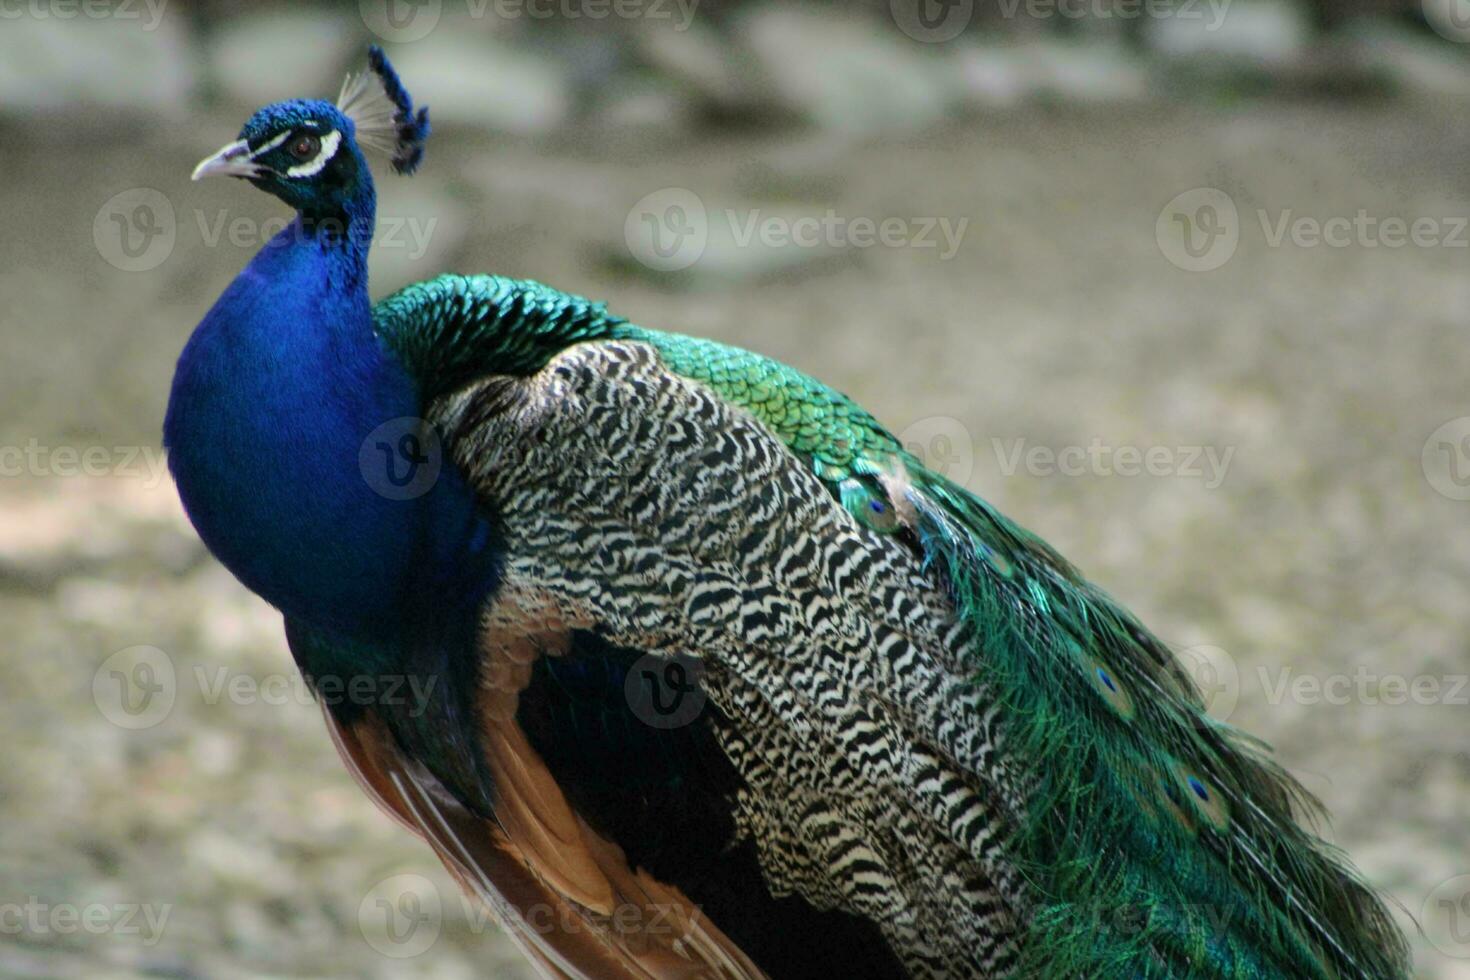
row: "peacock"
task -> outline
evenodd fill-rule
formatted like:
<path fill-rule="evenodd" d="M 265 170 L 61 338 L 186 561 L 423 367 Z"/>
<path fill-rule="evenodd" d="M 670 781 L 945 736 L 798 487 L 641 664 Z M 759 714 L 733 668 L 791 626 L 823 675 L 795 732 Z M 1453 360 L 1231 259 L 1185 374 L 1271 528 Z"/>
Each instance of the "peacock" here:
<path fill-rule="evenodd" d="M 486 903 L 537 969 L 564 978 L 1385 978 L 1408 976 L 1406 945 L 1377 894 L 1302 822 L 1316 804 L 1252 739 L 1209 718 L 1189 677 L 1163 643 L 1040 539 L 926 465 L 858 404 L 817 380 L 754 352 L 635 325 L 596 303 L 537 283 L 486 275 L 440 275 L 372 303 L 366 279 L 376 200 L 364 147 L 386 152 L 399 175 L 420 167 L 431 125 L 378 47 L 337 99 L 270 104 L 192 175 L 241 177 L 293 208 L 295 220 L 263 247 L 205 315 L 179 357 L 163 431 L 183 508 L 208 548 L 243 584 L 281 612 L 291 653 L 318 697 L 340 756 L 371 799 L 430 845 L 463 887 Z"/>

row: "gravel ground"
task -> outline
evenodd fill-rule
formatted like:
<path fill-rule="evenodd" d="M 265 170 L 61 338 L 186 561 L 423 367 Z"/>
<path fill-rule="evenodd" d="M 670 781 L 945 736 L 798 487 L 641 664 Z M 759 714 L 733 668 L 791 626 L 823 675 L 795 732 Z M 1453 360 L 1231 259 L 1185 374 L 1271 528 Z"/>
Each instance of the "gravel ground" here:
<path fill-rule="evenodd" d="M 1212 688 L 1212 710 L 1269 741 L 1334 815 L 1327 833 L 1428 932 L 1414 938 L 1419 977 L 1470 977 L 1470 849 L 1470 689 L 1470 540 L 1461 468 L 1470 465 L 1467 233 L 1453 220 L 1470 214 L 1470 112 L 1464 104 L 1421 99 L 1343 104 L 1250 102 L 1195 109 L 1110 109 L 1002 115 L 881 145 L 757 132 L 705 141 L 667 131 L 563 142 L 499 140 L 445 126 L 419 179 L 380 181 L 384 218 L 420 221 L 426 247 L 382 241 L 374 259 L 378 291 L 447 269 L 529 276 L 603 299 L 635 321 L 733 341 L 794 363 L 844 388 L 983 495 L 1044 536 L 1186 653 Z M 341 768 L 287 655 L 277 619 L 201 552 L 158 465 L 157 436 L 173 360 L 194 323 L 254 249 L 250 232 L 281 209 L 244 185 L 187 183 L 191 164 L 235 133 L 240 117 L 222 112 L 168 128 L 1 135 L 0 315 L 7 347 L 0 374 L 0 625 L 0 723 L 18 751 L 0 771 L 0 974 L 8 976 L 526 976 L 513 951 L 456 893 L 431 856 L 368 804 Z M 694 193 L 708 220 L 708 248 L 691 268 L 665 275 L 637 263 L 624 239 L 631 208 L 666 220 L 670 187 Z M 814 247 L 738 242 L 748 219 L 824 217 L 903 220 L 909 246 L 856 247 L 857 224 Z M 128 258 L 107 235 L 112 195 L 144 186 L 161 193 L 175 214 L 172 248 Z M 1392 247 L 1390 232 L 1351 231 L 1348 245 L 1313 244 L 1310 221 L 1355 217 L 1432 219 L 1419 243 Z M 1184 198 L 1197 230 L 1226 229 L 1195 257 L 1183 250 L 1166 204 L 1202 186 L 1221 192 L 1238 215 L 1234 252 L 1221 196 Z M 927 219 L 965 225 L 953 255 L 919 244 Z M 221 215 L 245 230 L 215 237 Z"/>

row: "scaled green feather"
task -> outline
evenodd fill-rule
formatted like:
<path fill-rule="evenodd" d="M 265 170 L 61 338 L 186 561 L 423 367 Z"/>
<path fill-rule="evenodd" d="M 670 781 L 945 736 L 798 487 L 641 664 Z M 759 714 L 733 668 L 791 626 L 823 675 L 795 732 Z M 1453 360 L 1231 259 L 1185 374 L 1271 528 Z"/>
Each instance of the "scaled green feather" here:
<path fill-rule="evenodd" d="M 376 304 L 373 311 L 375 330 L 419 383 L 425 402 L 452 392 L 489 373 L 526 375 L 538 370 L 561 349 L 580 340 L 604 337 L 625 322 L 607 313 L 604 305 L 567 294 L 535 282 L 492 276 L 444 275 L 408 286 Z"/>
<path fill-rule="evenodd" d="M 379 332 L 418 379 L 428 398 L 446 394 L 485 374 L 530 374 L 567 345 L 597 339 L 629 339 L 651 344 L 672 372 L 706 385 L 763 422 L 826 483 L 835 499 L 875 532 L 909 528 L 934 574 L 943 581 L 978 651 L 975 673 L 1004 707 L 1003 747 L 1027 785 L 1027 804 L 1012 855 L 1030 890 L 1020 976 L 1268 978 L 1280 976 L 1390 978 L 1408 976 L 1405 943 L 1377 897 L 1347 868 L 1340 855 L 1295 822 L 1316 803 L 1249 739 L 1207 717 L 1190 678 L 1163 644 L 1040 540 L 961 487 L 930 471 L 862 408 L 835 390 L 779 362 L 717 343 L 644 329 L 607 314 L 602 306 L 532 283 L 493 277 L 446 276 L 410 287 L 375 309 Z"/>

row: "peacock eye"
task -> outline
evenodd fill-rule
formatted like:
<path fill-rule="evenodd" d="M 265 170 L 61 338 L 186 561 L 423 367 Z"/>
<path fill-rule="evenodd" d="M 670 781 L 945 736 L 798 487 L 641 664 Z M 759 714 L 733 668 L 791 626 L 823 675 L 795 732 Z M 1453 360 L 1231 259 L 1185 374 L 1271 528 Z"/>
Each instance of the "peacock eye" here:
<path fill-rule="evenodd" d="M 295 140 L 290 146 L 289 152 L 297 159 L 304 161 L 314 158 L 320 150 L 321 144 L 320 139 L 313 135 L 303 135 Z"/>

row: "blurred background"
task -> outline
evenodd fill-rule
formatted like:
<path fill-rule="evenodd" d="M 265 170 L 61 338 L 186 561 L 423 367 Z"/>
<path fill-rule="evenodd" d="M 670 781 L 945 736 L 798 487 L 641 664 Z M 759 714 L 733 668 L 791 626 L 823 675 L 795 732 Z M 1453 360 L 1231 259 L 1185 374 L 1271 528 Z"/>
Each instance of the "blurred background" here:
<path fill-rule="evenodd" d="M 1470 1 L 1458 0 L 901 0 L 852 4 L 715 0 L 368 0 L 359 3 L 0 0 L 0 731 L 11 751 L 0 771 L 0 975 L 7 977 L 528 977 L 494 926 L 462 901 L 429 852 L 371 808 L 339 763 L 285 648 L 278 617 L 210 560 L 183 519 L 158 444 L 173 362 L 196 321 L 286 215 L 278 202 L 237 181 L 188 182 L 193 163 L 230 140 L 257 105 L 292 96 L 330 96 L 380 41 L 436 124 L 422 174 L 404 181 L 380 166 L 374 294 L 447 270 L 527 276 L 603 300 L 637 323 L 720 338 L 792 362 L 857 397 L 928 459 L 1043 535 L 1180 650 L 1219 716 L 1262 736 L 1334 815 L 1324 829 L 1397 904 L 1423 978 L 1470 978 L 1470 343 Z"/>

